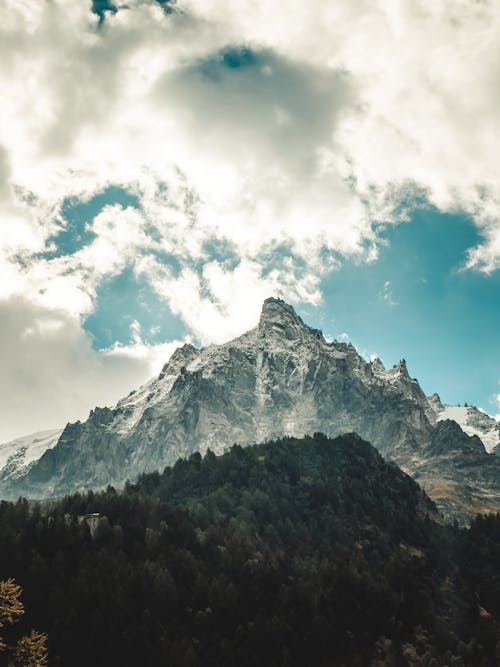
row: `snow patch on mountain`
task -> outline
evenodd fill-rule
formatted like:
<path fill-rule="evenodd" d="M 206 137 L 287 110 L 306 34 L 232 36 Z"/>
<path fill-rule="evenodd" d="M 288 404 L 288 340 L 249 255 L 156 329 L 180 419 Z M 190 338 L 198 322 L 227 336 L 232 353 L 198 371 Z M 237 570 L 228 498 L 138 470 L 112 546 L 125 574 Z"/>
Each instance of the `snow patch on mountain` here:
<path fill-rule="evenodd" d="M 481 439 L 487 451 L 492 452 L 495 447 L 500 443 L 500 423 L 495 419 L 473 406 L 456 406 L 442 405 L 440 410 L 437 413 L 437 421 L 452 420 L 459 424 L 464 432 L 470 436 L 476 435 Z"/>
<path fill-rule="evenodd" d="M 49 449 L 55 447 L 63 429 L 52 429 L 37 432 L 0 445 L 0 479 L 4 479 L 17 476 L 25 472 L 31 464 L 40 459 L 43 454 Z"/>

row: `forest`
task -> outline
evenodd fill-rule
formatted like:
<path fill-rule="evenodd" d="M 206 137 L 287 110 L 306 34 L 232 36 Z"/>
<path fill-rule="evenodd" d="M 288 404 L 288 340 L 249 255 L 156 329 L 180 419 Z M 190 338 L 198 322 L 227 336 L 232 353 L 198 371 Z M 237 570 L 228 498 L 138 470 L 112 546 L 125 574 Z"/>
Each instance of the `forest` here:
<path fill-rule="evenodd" d="M 25 613 L 18 623 L 20 633 L 35 629 L 48 637 L 49 667 L 117 666 L 126 667 L 229 667 L 444 666 L 489 667 L 500 663 L 500 515 L 477 517 L 469 529 L 444 523 L 417 484 L 353 433 L 330 440 L 318 432 L 311 437 L 287 438 L 245 448 L 235 445 L 222 455 L 196 453 L 161 472 L 144 475 L 124 488 L 78 494 L 37 504 L 23 500 L 0 503 L 0 581 L 12 579 L 21 587 Z"/>

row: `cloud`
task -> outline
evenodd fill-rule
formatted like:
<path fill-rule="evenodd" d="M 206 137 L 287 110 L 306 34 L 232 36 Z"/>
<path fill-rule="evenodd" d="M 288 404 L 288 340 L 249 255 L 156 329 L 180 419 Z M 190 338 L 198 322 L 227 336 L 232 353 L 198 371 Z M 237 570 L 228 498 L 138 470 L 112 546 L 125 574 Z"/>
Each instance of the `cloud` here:
<path fill-rule="evenodd" d="M 372 221 L 396 221 L 398 201 L 422 191 L 441 210 L 466 209 L 484 232 L 485 244 L 471 252 L 469 265 L 491 270 L 499 253 L 494 233 L 500 196 L 494 177 L 497 135 L 496 88 L 498 46 L 493 39 L 499 16 L 490 3 L 357 3 L 289 3 L 286 13 L 275 3 L 255 2 L 250 13 L 247 3 L 234 1 L 229 9 L 219 1 L 182 0 L 168 16 L 156 2 L 133 2 L 107 15 L 99 31 L 96 27 L 108 4 L 98 3 L 99 17 L 84 2 L 74 7 L 62 2 L 8 4 L 10 19 L 4 28 L 0 84 L 8 101 L 1 114 L 9 131 L 6 150 L 18 196 L 29 193 L 32 208 L 44 209 L 39 242 L 43 241 L 50 210 L 55 214 L 65 196 L 89 197 L 111 182 L 136 187 L 144 207 L 165 214 L 157 186 L 160 182 L 174 190 L 180 174 L 197 205 L 192 252 L 209 237 L 228 238 L 242 255 L 256 257 L 264 244 L 288 242 L 293 252 L 315 260 L 322 245 L 344 254 L 360 252 L 375 239 Z M 172 223 L 173 232 L 186 226 Z"/>
<path fill-rule="evenodd" d="M 339 169 L 344 159 L 345 173 L 359 197 L 367 201 L 374 216 L 392 218 L 394 202 L 416 186 L 441 210 L 466 210 L 484 233 L 484 244 L 471 252 L 469 267 L 490 270 L 497 268 L 500 249 L 490 228 L 498 229 L 500 191 L 495 177 L 499 138 L 498 127 L 498 85 L 500 43 L 497 38 L 500 13 L 497 3 L 438 0 L 383 2 L 287 3 L 286 13 L 277 4 L 257 0 L 249 13 L 244 2 L 231 3 L 231 8 L 224 10 L 222 0 L 189 0 L 185 4 L 193 14 L 206 20 L 218 21 L 231 37 L 244 33 L 248 40 L 320 68 L 337 68 L 346 72 L 357 95 L 354 102 L 343 116 L 334 137 Z"/>
<path fill-rule="evenodd" d="M 379 293 L 379 297 L 389 306 L 394 307 L 400 304 L 395 300 L 392 290 L 391 281 L 385 281 L 382 289 Z"/>
<path fill-rule="evenodd" d="M 168 302 L 173 313 L 181 317 L 189 329 L 202 344 L 225 342 L 251 328 L 257 324 L 263 300 L 271 294 L 278 294 L 293 303 L 304 302 L 318 303 L 321 297 L 318 287 L 318 282 L 312 275 L 285 275 L 277 270 L 271 270 L 266 276 L 262 276 L 262 267 L 256 262 L 245 260 L 239 262 L 235 268 L 226 268 L 223 263 L 212 261 L 204 264 L 201 275 L 193 269 L 185 268 L 177 277 L 173 278 L 170 271 L 155 260 L 145 260 L 138 269 L 142 275 L 147 275 L 154 289 Z"/>
<path fill-rule="evenodd" d="M 223 28 L 185 10 L 167 16 L 156 3 L 134 3 L 115 13 L 107 12 L 100 31 L 92 14 L 57 1 L 51 7 L 29 2 L 20 9 L 10 8 L 15 17 L 5 31 L 8 57 L 0 74 L 0 85 L 10 102 L 3 110 L 5 124 L 11 130 L 7 148 L 18 198 L 30 209 L 40 237 L 35 250 L 42 250 L 53 232 L 48 223 L 64 225 L 60 207 L 69 196 L 87 200 L 110 184 L 124 185 L 138 193 L 149 232 L 183 260 L 201 257 L 201 246 L 212 239 L 226 239 L 241 257 L 255 260 L 263 248 L 287 243 L 294 252 L 311 258 L 325 243 L 342 252 L 359 252 L 363 235 L 370 233 L 361 202 L 351 196 L 349 187 L 332 166 L 328 152 L 339 118 L 353 96 L 348 77 L 344 71 L 317 67 L 265 49 L 229 45 Z M 57 274 L 57 264 L 70 284 L 78 274 L 87 288 L 85 272 L 78 269 L 84 254 L 94 254 L 105 244 L 100 234 L 92 249 L 49 265 Z M 78 308 L 89 309 L 88 300 L 80 299 Z M 330 225 L 334 208 L 339 218 Z M 148 244 L 136 237 L 141 250 Z M 29 258 L 30 246 L 23 246 Z"/>
<path fill-rule="evenodd" d="M 107 350 L 97 351 L 92 348 L 90 337 L 82 331 L 77 322 L 63 311 L 37 307 L 24 299 L 0 301 L 0 365 L 2 369 L 2 381 L 0 389 L 0 404 L 2 408 L 2 418 L 0 426 L 0 442 L 4 442 L 21 434 L 47 428 L 62 427 L 66 422 L 86 418 L 90 409 L 98 405 L 111 405 L 128 392 L 159 372 L 163 363 L 181 342 L 176 341 L 150 347 L 142 342 L 139 331 L 135 331 L 134 341 L 128 346 L 116 345 Z"/>

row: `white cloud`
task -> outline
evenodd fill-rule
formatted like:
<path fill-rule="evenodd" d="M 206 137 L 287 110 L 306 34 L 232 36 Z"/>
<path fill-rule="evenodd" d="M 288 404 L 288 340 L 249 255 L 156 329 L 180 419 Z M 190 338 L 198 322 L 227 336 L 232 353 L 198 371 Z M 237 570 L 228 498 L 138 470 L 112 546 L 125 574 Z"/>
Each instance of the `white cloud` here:
<path fill-rule="evenodd" d="M 414 183 L 424 189 L 432 203 L 444 210 L 465 209 L 485 233 L 485 244 L 471 253 L 469 266 L 490 270 L 498 267 L 500 248 L 490 228 L 498 229 L 500 191 L 495 174 L 499 145 L 498 94 L 500 9 L 497 3 L 441 0 L 359 2 L 287 3 L 286 12 L 277 4 L 257 0 L 249 11 L 245 2 L 234 2 L 229 10 L 222 1 L 188 0 L 184 4 L 205 20 L 219 21 L 233 38 L 242 33 L 251 41 L 315 66 L 343 68 L 358 98 L 343 115 L 335 135 L 336 159 L 345 158 L 344 173 L 350 176 L 356 192 L 370 201 L 375 214 L 388 215 L 387 198 L 407 183 Z"/>
<path fill-rule="evenodd" d="M 278 3 L 230 3 L 181 0 L 178 12 L 167 16 L 153 3 L 135 2 L 107 18 L 100 32 L 87 4 L 8 3 L 10 21 L 4 26 L 0 85 L 7 101 L 1 112 L 3 125 L 9 128 L 5 149 L 13 183 L 31 194 L 37 208 L 54 211 L 66 195 L 89 196 L 110 182 L 136 185 L 146 208 L 162 219 L 167 211 L 153 184 L 162 181 L 170 185 L 176 168 L 184 175 L 186 187 L 198 200 L 193 245 L 189 248 L 178 238 L 187 225 L 173 218 L 169 227 L 175 252 L 199 252 L 199 244 L 214 235 L 231 240 L 241 255 L 255 259 L 265 242 L 288 242 L 296 253 L 312 258 L 322 244 L 346 253 L 361 251 L 363 241 L 374 240 L 370 218 L 391 218 L 395 201 L 413 183 L 424 189 L 432 202 L 443 209 L 466 208 L 485 231 L 485 246 L 471 253 L 470 265 L 493 269 L 500 250 L 494 236 L 500 193 L 494 177 L 496 164 L 498 41 L 494 39 L 500 15 L 492 4 L 432 2 L 288 3 L 286 13 Z M 240 67 L 228 67 L 220 51 L 231 46 L 252 48 Z M 38 247 L 47 231 L 47 215 L 39 224 Z"/>
<path fill-rule="evenodd" d="M 395 299 L 393 293 L 391 281 L 385 281 L 382 289 L 379 293 L 380 298 L 389 306 L 392 307 L 399 305 Z"/>
<path fill-rule="evenodd" d="M 22 434 L 42 429 L 62 426 L 68 421 L 86 418 L 90 409 L 98 405 L 111 405 L 128 392 L 159 372 L 163 363 L 181 342 L 176 341 L 156 346 L 144 345 L 138 331 L 133 343 L 127 346 L 117 345 L 108 350 L 98 351 L 92 349 L 90 337 L 83 332 L 77 322 L 63 311 L 37 307 L 24 299 L 0 301 L 0 365 L 2 369 L 2 382 L 0 386 L 0 403 L 2 411 L 0 426 L 0 442 L 4 442 Z"/>
<path fill-rule="evenodd" d="M 279 295 L 294 303 L 307 301 L 313 303 L 318 303 L 320 299 L 317 280 L 312 275 L 298 276 L 284 276 L 282 272 L 275 270 L 262 277 L 261 266 L 256 262 L 243 260 L 233 269 L 228 269 L 216 260 L 205 264 L 201 274 L 192 269 L 185 268 L 178 277 L 172 277 L 170 270 L 154 260 L 144 260 L 138 269 L 142 275 L 146 275 L 158 294 L 168 302 L 173 313 L 179 315 L 196 337 L 204 344 L 224 342 L 253 327 L 257 324 L 263 300 L 271 294 Z"/>
<path fill-rule="evenodd" d="M 59 1 L 50 6 L 27 2 L 22 8 L 8 7 L 16 16 L 4 30 L 6 59 L 0 70 L 0 87 L 9 101 L 2 109 L 2 123 L 10 129 L 5 146 L 18 196 L 31 203 L 39 237 L 35 248 L 24 242 L 24 252 L 40 251 L 53 232 L 47 211 L 55 218 L 65 197 L 89 198 L 111 182 L 135 189 L 141 198 L 147 224 L 168 250 L 183 258 L 199 257 L 204 241 L 222 237 L 234 245 L 239 256 L 255 261 L 263 247 L 287 242 L 295 253 L 311 258 L 324 243 L 347 253 L 359 251 L 361 238 L 370 231 L 361 204 L 335 169 L 329 151 L 340 116 L 352 97 L 349 79 L 344 72 L 317 66 L 260 48 L 240 67 L 228 67 L 220 50 L 233 42 L 222 26 L 184 11 L 166 17 L 159 8 L 147 3 L 132 3 L 129 9 L 107 16 L 102 31 L 96 32 L 96 19 L 88 12 Z M 98 235 L 92 246 L 59 261 L 38 262 L 37 283 L 41 272 L 51 276 L 50 306 L 71 303 L 87 311 L 95 280 L 127 261 L 123 247 L 110 248 L 109 235 L 97 219 L 94 224 Z M 72 302 L 66 294 L 76 289 L 79 280 L 84 294 Z M 149 244 L 139 233 L 132 241 L 142 250 Z M 29 287 L 30 280 L 20 282 L 24 294 Z M 82 270 L 91 260 L 98 269 Z M 333 209 L 338 217 L 331 225 Z"/>

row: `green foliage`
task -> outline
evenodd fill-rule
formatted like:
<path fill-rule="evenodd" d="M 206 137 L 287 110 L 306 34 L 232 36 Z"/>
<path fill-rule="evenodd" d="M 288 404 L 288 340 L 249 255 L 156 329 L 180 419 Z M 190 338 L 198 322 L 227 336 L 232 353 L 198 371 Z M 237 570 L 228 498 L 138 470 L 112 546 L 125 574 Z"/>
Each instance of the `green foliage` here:
<path fill-rule="evenodd" d="M 100 493 L 77 494 L 43 506 L 0 502 L 0 576 L 11 573 L 23 586 L 29 621 L 49 634 L 51 665 L 193 666 L 216 667 L 373 665 L 464 665 L 478 667 L 497 664 L 500 600 L 494 565 L 500 538 L 500 520 L 478 521 L 469 532 L 435 522 L 433 506 L 412 480 L 395 466 L 386 464 L 375 449 L 352 434 L 331 441 L 319 433 L 308 439 L 287 438 L 246 449 L 235 446 L 222 456 L 195 454 L 160 473 L 145 475 L 119 493 L 111 487 Z M 94 533 L 79 516 L 98 512 L 102 516 Z M 478 534 L 483 543 L 481 552 L 474 543 Z M 495 584 L 488 590 L 487 576 Z"/>

